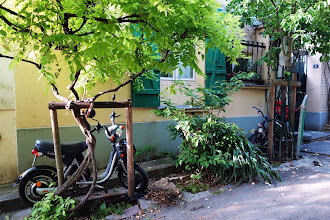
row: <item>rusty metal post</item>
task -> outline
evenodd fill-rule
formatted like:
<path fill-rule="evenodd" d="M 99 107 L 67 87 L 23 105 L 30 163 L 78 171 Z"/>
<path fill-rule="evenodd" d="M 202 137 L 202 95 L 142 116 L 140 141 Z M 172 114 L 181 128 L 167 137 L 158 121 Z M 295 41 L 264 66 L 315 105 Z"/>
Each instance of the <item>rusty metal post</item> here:
<path fill-rule="evenodd" d="M 50 109 L 51 123 L 52 127 L 52 131 L 54 146 L 55 158 L 57 171 L 58 185 L 59 186 L 61 186 L 63 183 L 63 169 L 62 156 L 60 144 L 59 130 L 58 127 L 57 113 L 56 108 L 52 108 Z"/>
<path fill-rule="evenodd" d="M 127 107 L 126 108 L 126 131 L 127 151 L 127 171 L 128 191 L 128 196 L 129 198 L 133 198 L 135 189 L 134 180 L 134 169 L 133 150 L 133 144 L 132 125 L 132 106 L 131 104 Z M 127 100 L 130 101 L 132 100 Z"/>

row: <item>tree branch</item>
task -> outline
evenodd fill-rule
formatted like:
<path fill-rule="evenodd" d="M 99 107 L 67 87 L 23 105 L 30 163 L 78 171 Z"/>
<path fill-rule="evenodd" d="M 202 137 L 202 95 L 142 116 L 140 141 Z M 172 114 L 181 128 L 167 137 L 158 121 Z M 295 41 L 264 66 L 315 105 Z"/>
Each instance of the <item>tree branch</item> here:
<path fill-rule="evenodd" d="M 52 87 L 53 95 L 54 93 L 55 97 L 64 102 L 69 102 L 70 100 L 60 95 L 60 93 L 58 91 L 57 86 L 56 88 L 55 84 L 52 83 L 47 80 Z"/>
<path fill-rule="evenodd" d="M 39 69 L 41 69 L 41 64 L 36 63 L 36 62 L 24 59 L 21 60 L 23 61 L 34 65 Z M 0 57 L 11 59 L 14 59 L 14 57 L 1 54 L 0 53 Z"/>
<path fill-rule="evenodd" d="M 16 31 L 18 31 L 17 27 L 15 26 L 17 25 L 15 25 L 8 20 L 7 18 L 2 15 L 0 15 L 0 19 L 4 21 L 8 26 L 13 26 L 13 29 Z"/>
<path fill-rule="evenodd" d="M 81 71 L 82 70 L 78 70 L 77 72 L 76 70 L 75 77 L 75 78 L 72 83 L 68 86 L 69 90 L 71 90 L 71 91 L 74 95 L 77 101 L 79 100 L 79 96 L 77 92 L 74 87 L 75 87 L 76 84 L 79 78 Z"/>
<path fill-rule="evenodd" d="M 2 6 L 3 5 L 0 5 L 0 9 L 1 9 L 10 13 L 11 14 L 25 19 L 26 18 L 22 15 L 19 15 L 19 14 L 7 8 Z"/>
<path fill-rule="evenodd" d="M 146 69 L 143 68 L 141 72 L 134 76 L 130 78 L 130 79 L 123 83 L 119 85 L 115 88 L 113 89 L 107 90 L 100 92 L 93 97 L 91 101 L 94 102 L 98 97 L 107 93 L 114 92 L 118 91 L 119 89 L 128 84 L 132 82 L 138 77 L 142 75 L 142 74 L 146 72 Z M 170 51 L 171 50 L 167 50 L 163 57 L 159 62 L 161 63 L 166 61 L 166 57 L 167 58 Z"/>
<path fill-rule="evenodd" d="M 158 62 L 162 62 L 161 63 L 165 61 L 170 51 L 169 49 L 168 49 L 165 54 L 164 57 Z"/>
<path fill-rule="evenodd" d="M 76 36 L 86 36 L 90 34 L 93 34 L 95 32 L 93 31 L 89 31 L 91 32 L 81 33 L 83 34 L 79 34 Z"/>
<path fill-rule="evenodd" d="M 54 83 L 51 82 L 47 80 L 47 78 L 45 77 L 48 82 L 52 87 L 52 90 L 55 96 L 56 97 L 60 100 L 64 102 L 68 102 L 70 100 L 60 95 L 60 93 L 59 93 L 57 88 Z M 40 71 L 42 68 L 41 64 L 36 63 L 36 62 L 24 59 L 22 59 L 22 61 L 35 65 Z M 14 57 L 1 54 L 0 53 L 0 57 L 11 59 L 14 59 Z M 45 76 L 45 75 L 43 72 L 42 74 Z"/>
<path fill-rule="evenodd" d="M 56 1 L 58 4 L 61 10 L 63 10 L 63 8 L 62 4 L 60 0 L 56 0 Z"/>
<path fill-rule="evenodd" d="M 142 75 L 142 74 L 146 72 L 146 71 L 144 68 L 141 72 L 130 78 L 130 79 L 114 88 L 114 89 L 107 90 L 100 92 L 97 94 L 92 98 L 92 102 L 94 102 L 98 97 L 107 93 L 114 92 L 118 91 L 119 89 L 132 82 L 138 77 Z"/>
<path fill-rule="evenodd" d="M 275 0 L 270 0 L 274 7 L 275 7 L 277 19 L 278 29 L 279 33 L 280 31 L 281 41 L 281 45 L 283 53 L 283 55 L 285 55 L 284 42 L 285 44 L 284 40 L 283 31 L 281 28 L 280 24 L 279 11 L 279 7 L 277 7 L 274 1 Z"/>
<path fill-rule="evenodd" d="M 79 28 L 77 30 L 73 31 L 72 30 L 72 34 L 74 34 L 80 31 L 85 24 L 86 24 L 87 20 L 86 18 L 83 18 L 83 22 Z"/>

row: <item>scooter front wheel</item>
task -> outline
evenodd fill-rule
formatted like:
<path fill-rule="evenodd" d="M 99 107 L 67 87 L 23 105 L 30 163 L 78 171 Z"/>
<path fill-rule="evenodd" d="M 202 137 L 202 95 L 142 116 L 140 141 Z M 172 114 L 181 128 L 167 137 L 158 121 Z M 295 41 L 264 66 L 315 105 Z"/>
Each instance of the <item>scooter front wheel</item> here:
<path fill-rule="evenodd" d="M 145 192 L 148 186 L 149 179 L 148 175 L 144 169 L 138 165 L 139 164 L 134 163 L 134 175 L 135 191 L 138 192 Z M 126 188 L 128 188 L 127 174 L 122 167 L 123 166 L 119 166 L 117 172 L 118 178 L 122 185 Z"/>
<path fill-rule="evenodd" d="M 56 172 L 49 170 L 38 170 L 31 172 L 24 177 L 21 181 L 19 185 L 19 195 L 22 202 L 31 207 L 32 207 L 36 202 L 41 201 L 44 196 L 45 195 L 37 193 L 37 188 L 49 188 L 51 184 L 55 184 L 51 187 L 53 187 L 57 185 L 57 177 Z"/>

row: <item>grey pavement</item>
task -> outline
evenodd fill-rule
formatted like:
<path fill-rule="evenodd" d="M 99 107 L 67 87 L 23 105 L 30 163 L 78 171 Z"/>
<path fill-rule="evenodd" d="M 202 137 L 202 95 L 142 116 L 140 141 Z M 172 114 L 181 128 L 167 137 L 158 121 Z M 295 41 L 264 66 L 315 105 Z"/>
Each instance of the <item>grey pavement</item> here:
<path fill-rule="evenodd" d="M 302 145 L 301 147 L 301 151 L 305 152 L 316 153 L 321 154 L 330 155 L 330 140 L 325 140 L 323 141 L 319 141 L 306 144 Z"/>
<path fill-rule="evenodd" d="M 23 210 L 22 213 L 26 213 L 26 209 L 28 208 L 19 198 L 18 190 L 18 186 L 12 187 L 13 183 L 9 184 L 0 185 L 0 220 L 6 219 L 6 216 L 10 216 L 15 215 L 14 217 L 9 218 L 12 219 L 23 219 L 16 216 L 16 215 L 20 216 L 20 211 L 18 210 Z M 147 172 L 150 178 L 156 178 L 181 171 L 181 169 L 176 167 L 174 162 L 169 158 L 163 158 L 161 159 L 149 161 L 139 163 Z M 108 182 L 103 185 L 109 188 L 120 184 L 115 173 Z M 100 173 L 104 172 L 100 169 Z"/>
<path fill-rule="evenodd" d="M 181 202 L 178 206 L 165 207 L 153 218 L 170 219 L 267 219 L 330 219 L 330 158 L 326 156 L 302 153 L 304 159 L 297 161 L 286 163 L 277 168 L 283 181 L 281 182 L 277 181 L 270 184 L 262 182 L 242 185 L 236 188 L 227 190 L 220 194 L 214 194 L 208 197 L 193 201 L 189 203 L 185 202 Z M 318 161 L 321 166 L 315 166 L 313 161 Z"/>
<path fill-rule="evenodd" d="M 330 132 L 314 131 L 305 131 L 304 133 L 308 134 L 312 136 L 312 140 L 316 140 L 322 138 L 328 137 L 330 136 Z"/>
<path fill-rule="evenodd" d="M 328 140 L 321 140 L 302 145 L 302 151 L 308 148 L 310 153 L 302 152 L 303 159 L 287 162 L 276 168 L 280 174 L 282 182 L 276 181 L 272 183 L 259 182 L 242 185 L 236 188 L 228 187 L 220 194 L 207 193 L 203 193 L 185 201 L 179 200 L 178 206 L 163 207 L 159 212 L 147 213 L 146 219 L 213 219 L 259 219 L 330 219 L 330 156 L 329 151 L 330 145 Z M 6 219 L 6 215 L 13 219 L 20 219 L 28 213 L 28 209 L 5 214 L 0 214 L 0 220 Z M 328 133 L 323 133 L 321 137 L 328 137 Z"/>
<path fill-rule="evenodd" d="M 220 194 L 213 194 L 207 197 L 202 196 L 199 200 L 195 198 L 190 200 L 190 202 L 182 201 L 176 206 L 164 207 L 157 214 L 149 213 L 149 217 L 155 219 L 224 219 L 314 219 L 330 219 L 330 147 L 329 140 L 316 141 L 303 145 L 302 151 L 308 150 L 311 153 L 302 152 L 302 159 L 284 163 L 276 168 L 282 178 L 282 182 L 276 181 L 270 184 L 263 182 L 244 184 L 235 188 L 229 188 Z M 329 138 L 330 133 L 322 132 L 311 132 L 312 140 L 316 140 L 324 138 Z"/>

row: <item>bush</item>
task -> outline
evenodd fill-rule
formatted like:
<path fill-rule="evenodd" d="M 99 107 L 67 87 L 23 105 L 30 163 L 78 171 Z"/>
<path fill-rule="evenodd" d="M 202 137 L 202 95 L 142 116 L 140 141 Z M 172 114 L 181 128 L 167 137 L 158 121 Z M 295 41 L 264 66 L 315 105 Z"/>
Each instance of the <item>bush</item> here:
<path fill-rule="evenodd" d="M 179 146 L 180 150 L 177 165 L 184 165 L 187 170 L 194 170 L 196 173 L 195 178 L 198 178 L 212 185 L 217 184 L 239 183 L 256 178 L 271 182 L 271 178 L 275 178 L 280 179 L 279 175 L 272 168 L 267 159 L 256 146 L 251 145 L 236 124 L 231 123 L 227 123 L 221 118 L 217 117 L 219 111 L 224 111 L 224 107 L 230 103 L 229 95 L 238 90 L 243 86 L 240 80 L 241 75 L 238 75 L 229 82 L 222 82 L 213 88 L 209 89 L 205 88 L 197 88 L 197 90 L 193 90 L 181 83 L 179 84 L 179 90 L 189 96 L 191 106 L 206 110 L 200 115 L 190 115 L 184 111 L 174 107 L 170 100 L 166 100 L 167 108 L 154 111 L 159 115 L 171 118 L 176 124 L 169 127 L 172 139 L 179 136 L 183 138 L 183 143 Z"/>
<path fill-rule="evenodd" d="M 279 178 L 278 174 L 273 170 L 265 157 L 261 155 L 261 151 L 255 146 L 249 143 L 238 127 L 232 123 L 226 123 L 220 119 L 215 117 L 193 116 L 186 120 L 178 121 L 177 126 L 171 128 L 182 132 L 184 138 L 180 148 L 180 153 L 177 162 L 180 165 L 184 165 L 187 170 L 196 169 L 198 176 L 212 185 L 220 183 L 225 184 L 233 182 L 240 183 L 247 180 L 251 181 L 254 177 L 261 178 L 271 183 L 270 177 Z"/>

